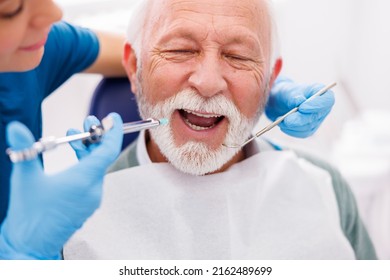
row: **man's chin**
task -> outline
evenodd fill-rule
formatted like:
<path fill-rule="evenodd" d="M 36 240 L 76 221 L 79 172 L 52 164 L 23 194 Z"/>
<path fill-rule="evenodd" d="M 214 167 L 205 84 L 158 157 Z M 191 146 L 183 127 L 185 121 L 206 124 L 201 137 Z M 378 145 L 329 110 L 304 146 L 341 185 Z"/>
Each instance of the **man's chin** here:
<path fill-rule="evenodd" d="M 184 173 L 197 176 L 201 176 L 217 172 L 223 168 L 238 152 L 233 149 L 227 149 L 222 146 L 218 150 L 213 150 L 207 147 L 204 143 L 194 142 L 189 142 L 179 147 L 173 147 L 166 149 L 166 147 L 160 147 L 160 149 L 164 155 L 175 168 Z"/>

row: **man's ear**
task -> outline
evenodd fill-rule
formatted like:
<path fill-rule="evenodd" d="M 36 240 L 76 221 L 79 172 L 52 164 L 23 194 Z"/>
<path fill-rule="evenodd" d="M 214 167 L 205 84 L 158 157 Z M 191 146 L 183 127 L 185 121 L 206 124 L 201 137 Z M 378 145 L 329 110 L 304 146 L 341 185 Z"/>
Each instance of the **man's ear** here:
<path fill-rule="evenodd" d="M 282 68 L 283 62 L 281 57 L 279 57 L 275 62 L 273 67 L 269 83 L 269 89 L 271 89 L 276 79 L 280 73 Z"/>
<path fill-rule="evenodd" d="M 122 61 L 122 65 L 123 65 L 131 84 L 131 88 L 132 92 L 136 94 L 137 92 L 137 58 L 135 53 L 133 49 L 129 43 L 125 43 Z"/>

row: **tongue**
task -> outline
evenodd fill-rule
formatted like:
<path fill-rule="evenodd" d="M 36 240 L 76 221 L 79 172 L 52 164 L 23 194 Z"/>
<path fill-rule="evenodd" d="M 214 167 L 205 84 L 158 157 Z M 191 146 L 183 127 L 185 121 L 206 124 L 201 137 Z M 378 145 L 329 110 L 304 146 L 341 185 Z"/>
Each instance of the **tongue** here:
<path fill-rule="evenodd" d="M 207 118 L 198 116 L 185 111 L 182 111 L 182 114 L 184 118 L 188 120 L 191 124 L 201 127 L 210 127 L 214 125 L 218 120 L 218 118 L 216 117 Z"/>

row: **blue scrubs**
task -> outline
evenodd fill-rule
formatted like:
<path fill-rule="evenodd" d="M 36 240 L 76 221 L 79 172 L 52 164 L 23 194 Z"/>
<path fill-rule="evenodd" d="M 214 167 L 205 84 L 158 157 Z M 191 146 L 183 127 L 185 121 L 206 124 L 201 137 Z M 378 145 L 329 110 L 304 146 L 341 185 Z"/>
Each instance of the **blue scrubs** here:
<path fill-rule="evenodd" d="M 90 30 L 72 26 L 64 22 L 61 22 L 54 25 L 49 35 L 43 59 L 40 65 L 35 69 L 27 72 L 19 73 L 0 73 L 0 223 L 4 220 L 8 206 L 11 168 L 11 163 L 5 153 L 7 147 L 5 133 L 5 128 L 8 123 L 15 120 L 22 122 L 31 130 L 37 140 L 40 138 L 42 133 L 42 118 L 41 105 L 42 101 L 70 77 L 70 76 L 87 68 L 96 60 L 99 52 L 99 45 L 97 37 Z M 28 181 L 25 186 L 28 187 Z"/>

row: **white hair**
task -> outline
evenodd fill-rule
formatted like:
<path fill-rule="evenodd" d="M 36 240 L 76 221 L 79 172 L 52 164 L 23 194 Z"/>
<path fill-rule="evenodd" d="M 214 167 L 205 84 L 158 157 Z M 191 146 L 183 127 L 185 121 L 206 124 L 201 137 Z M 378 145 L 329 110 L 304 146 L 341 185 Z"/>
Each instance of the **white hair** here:
<path fill-rule="evenodd" d="M 134 7 L 131 13 L 128 25 L 127 34 L 127 42 L 130 43 L 138 58 L 140 57 L 140 52 L 144 30 L 144 25 L 145 27 L 147 17 L 148 7 L 150 7 L 149 0 L 132 0 L 136 2 Z"/>
<path fill-rule="evenodd" d="M 148 11 L 150 8 L 153 0 L 132 0 L 136 2 L 131 14 L 128 26 L 127 33 L 127 41 L 131 44 L 134 51 L 137 57 L 140 58 L 141 49 L 144 32 L 144 28 L 146 23 Z M 280 56 L 280 46 L 275 16 L 273 1 L 268 0 L 266 1 L 270 17 L 271 28 L 270 29 L 271 46 L 270 53 L 270 67 L 273 67 L 275 62 Z"/>

